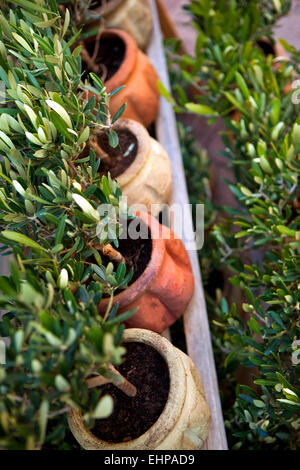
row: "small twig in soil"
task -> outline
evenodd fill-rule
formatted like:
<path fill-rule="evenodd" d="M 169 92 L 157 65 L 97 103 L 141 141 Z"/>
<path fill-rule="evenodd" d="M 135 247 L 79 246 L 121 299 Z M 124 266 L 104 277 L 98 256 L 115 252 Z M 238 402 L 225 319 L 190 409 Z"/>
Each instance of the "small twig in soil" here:
<path fill-rule="evenodd" d="M 100 249 L 103 254 L 104 255 L 110 258 L 111 261 L 118 263 L 126 263 L 125 259 L 122 254 L 115 249 L 113 248 L 111 244 L 106 244 L 108 245 L 100 245 Z"/>
<path fill-rule="evenodd" d="M 92 61 L 94 62 L 97 58 L 99 50 L 100 44 L 101 35 L 104 30 L 104 25 L 103 18 L 101 18 L 99 24 L 99 30 L 96 37 L 95 41 L 95 45 L 92 57 Z"/>
<path fill-rule="evenodd" d="M 111 161 L 109 155 L 105 153 L 101 147 L 99 146 L 98 141 L 97 135 L 93 134 L 89 140 L 88 144 L 94 151 L 97 157 L 103 160 Z"/>
<path fill-rule="evenodd" d="M 93 72 L 97 74 L 100 72 L 100 68 L 92 59 L 84 44 L 85 43 L 82 43 L 82 47 L 81 54 L 82 60 L 87 64 L 87 68 Z"/>

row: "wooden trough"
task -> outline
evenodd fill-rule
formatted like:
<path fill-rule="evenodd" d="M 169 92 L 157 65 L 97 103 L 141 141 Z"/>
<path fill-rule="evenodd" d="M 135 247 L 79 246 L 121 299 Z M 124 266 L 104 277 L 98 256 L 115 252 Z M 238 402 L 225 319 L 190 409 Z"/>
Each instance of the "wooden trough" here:
<path fill-rule="evenodd" d="M 196 365 L 204 387 L 206 396 L 212 415 L 212 426 L 207 440 L 202 447 L 203 450 L 227 450 L 227 443 L 221 406 L 209 326 L 198 258 L 196 243 L 182 237 L 188 251 L 193 268 L 195 283 L 195 291 L 194 296 L 184 316 L 184 327 L 188 354 Z M 171 204 L 189 205 L 189 201 L 187 189 L 174 112 L 171 105 L 161 96 L 159 113 L 156 123 L 156 138 L 166 150 L 171 158 L 173 173 L 173 192 Z M 153 12 L 154 24 L 152 39 L 147 52 L 149 58 L 155 67 L 161 81 L 169 91 L 170 86 L 166 62 L 163 47 L 163 40 L 157 7 L 155 0 L 150 0 Z M 188 232 L 193 226 L 191 213 L 187 213 L 184 219 L 184 225 Z M 175 229 L 170 220 L 171 228 Z"/>

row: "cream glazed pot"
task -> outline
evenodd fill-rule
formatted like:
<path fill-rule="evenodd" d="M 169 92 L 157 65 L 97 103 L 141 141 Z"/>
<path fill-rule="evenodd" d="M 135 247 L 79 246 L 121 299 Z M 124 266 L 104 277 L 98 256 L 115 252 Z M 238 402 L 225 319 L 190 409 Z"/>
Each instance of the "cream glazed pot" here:
<path fill-rule="evenodd" d="M 163 411 L 157 421 L 143 434 L 137 438 L 130 441 L 119 443 L 108 443 L 99 439 L 88 430 L 84 425 L 81 412 L 75 409 L 70 411 L 68 417 L 68 422 L 73 435 L 83 448 L 89 450 L 197 450 L 201 448 L 208 435 L 211 419 L 211 414 L 205 399 L 202 383 L 195 367 L 190 358 L 181 351 L 173 346 L 167 339 L 152 331 L 132 328 L 124 331 L 124 342 L 139 342 L 149 345 L 158 351 L 165 360 L 169 369 L 170 383 L 169 396 Z"/>
<path fill-rule="evenodd" d="M 122 29 L 132 36 L 140 49 L 145 50 L 149 44 L 153 27 L 153 21 L 151 8 L 149 0 L 110 0 L 108 1 L 102 1 L 103 5 L 98 8 L 93 10 L 94 13 L 99 14 L 105 19 L 105 24 L 107 28 Z"/>
<path fill-rule="evenodd" d="M 139 203 L 146 206 L 148 212 L 155 216 L 161 211 L 164 205 L 170 201 L 172 190 L 172 166 L 168 154 L 160 144 L 155 139 L 151 138 L 148 132 L 144 126 L 136 121 L 129 119 L 124 119 L 120 118 L 113 127 L 118 134 L 118 130 L 125 129 L 129 131 L 136 137 L 138 146 L 136 158 L 127 169 L 116 178 L 122 191 L 122 195 L 127 197 L 127 203 L 129 207 Z"/>

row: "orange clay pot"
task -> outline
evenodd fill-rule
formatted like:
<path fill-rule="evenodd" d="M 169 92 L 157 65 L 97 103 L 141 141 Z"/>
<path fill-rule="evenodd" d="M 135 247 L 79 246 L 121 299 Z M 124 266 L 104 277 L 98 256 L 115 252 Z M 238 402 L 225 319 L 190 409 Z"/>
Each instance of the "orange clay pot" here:
<path fill-rule="evenodd" d="M 133 119 L 141 123 L 147 128 L 155 121 L 159 108 L 159 93 L 157 85 L 158 76 L 153 66 L 146 55 L 142 51 L 138 49 L 137 45 L 133 38 L 127 33 L 123 31 L 115 29 L 104 30 L 100 38 L 112 38 L 117 36 L 123 43 L 125 47 L 125 54 L 120 66 L 116 72 L 105 83 L 106 89 L 109 94 L 123 85 L 126 85 L 121 91 L 111 98 L 110 103 L 110 111 L 113 116 L 125 102 L 127 107 L 121 117 Z M 86 39 L 85 44 L 94 41 L 95 37 Z M 101 58 L 99 51 L 99 60 Z"/>
<path fill-rule="evenodd" d="M 126 327 L 142 328 L 161 333 L 183 315 L 193 295 L 194 289 L 194 278 L 188 254 L 181 240 L 175 238 L 174 232 L 162 225 L 151 215 L 141 212 L 135 214 L 150 228 L 152 241 L 152 252 L 150 261 L 145 270 L 137 280 L 125 290 L 114 297 L 114 303 L 119 302 L 119 313 L 123 313 L 134 308 L 139 307 L 136 313 L 126 321 Z M 108 304 L 108 299 L 102 299 L 99 305 L 99 312 L 103 315 Z"/>

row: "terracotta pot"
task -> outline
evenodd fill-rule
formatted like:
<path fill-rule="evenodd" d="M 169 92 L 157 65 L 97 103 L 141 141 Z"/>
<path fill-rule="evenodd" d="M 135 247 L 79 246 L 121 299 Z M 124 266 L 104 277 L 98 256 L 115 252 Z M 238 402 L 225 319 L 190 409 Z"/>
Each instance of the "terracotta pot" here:
<path fill-rule="evenodd" d="M 127 107 L 121 117 L 133 119 L 141 123 L 147 128 L 155 121 L 159 108 L 159 93 L 157 85 L 158 77 L 156 71 L 146 55 L 138 48 L 133 38 L 125 32 L 120 30 L 110 29 L 112 30 L 106 30 L 101 34 L 101 39 L 107 39 L 118 38 L 124 46 L 124 58 L 116 72 L 104 83 L 109 94 L 123 85 L 126 85 L 121 91 L 111 98 L 110 103 L 110 111 L 113 116 L 125 102 Z M 95 40 L 95 37 L 90 37 L 84 41 L 86 46 Z M 101 59 L 101 49 L 99 52 L 99 59 Z"/>
<path fill-rule="evenodd" d="M 99 439 L 85 427 L 80 411 L 72 410 L 67 417 L 71 431 L 76 439 L 84 449 L 93 450 L 196 450 L 201 448 L 207 436 L 210 427 L 211 417 L 210 411 L 206 402 L 203 387 L 196 368 L 189 357 L 170 343 L 167 339 L 147 330 L 137 329 L 129 329 L 124 331 L 124 342 L 139 342 L 149 345 L 158 351 L 165 360 L 169 369 L 170 383 L 169 396 L 163 411 L 156 422 L 152 425 L 150 429 L 137 438 L 126 442 L 110 444 Z"/>
<path fill-rule="evenodd" d="M 153 22 L 151 6 L 148 0 L 110 0 L 109 2 L 93 10 L 93 13 L 104 18 L 106 27 L 109 28 L 114 28 L 123 30 L 132 36 L 140 49 L 145 50 L 149 44 L 153 27 Z"/>
<path fill-rule="evenodd" d="M 162 210 L 164 204 L 168 203 L 170 199 L 172 191 L 172 167 L 168 155 L 162 146 L 155 139 L 151 138 L 145 127 L 136 121 L 122 118 L 115 123 L 114 129 L 117 133 L 126 130 L 137 138 L 137 154 L 135 158 L 122 174 L 111 175 L 116 178 L 122 191 L 123 196 L 127 196 L 128 200 L 128 206 L 135 204 L 142 204 L 146 206 L 147 210 L 155 216 Z M 102 158 L 107 154 L 102 150 Z M 101 149 L 101 144 L 98 139 L 98 144 Z"/>
<path fill-rule="evenodd" d="M 126 289 L 114 297 L 114 303 L 119 302 L 119 313 L 125 312 L 136 307 L 139 307 L 136 313 L 126 322 L 126 326 L 149 329 L 161 333 L 183 315 L 192 297 L 194 290 L 194 278 L 188 254 L 181 240 L 175 238 L 174 232 L 167 227 L 162 225 L 151 215 L 137 211 L 136 215 L 150 227 L 152 242 L 152 251 L 151 258 L 146 268 L 139 278 Z M 99 305 L 99 313 L 104 315 L 109 299 L 102 299 Z"/>

